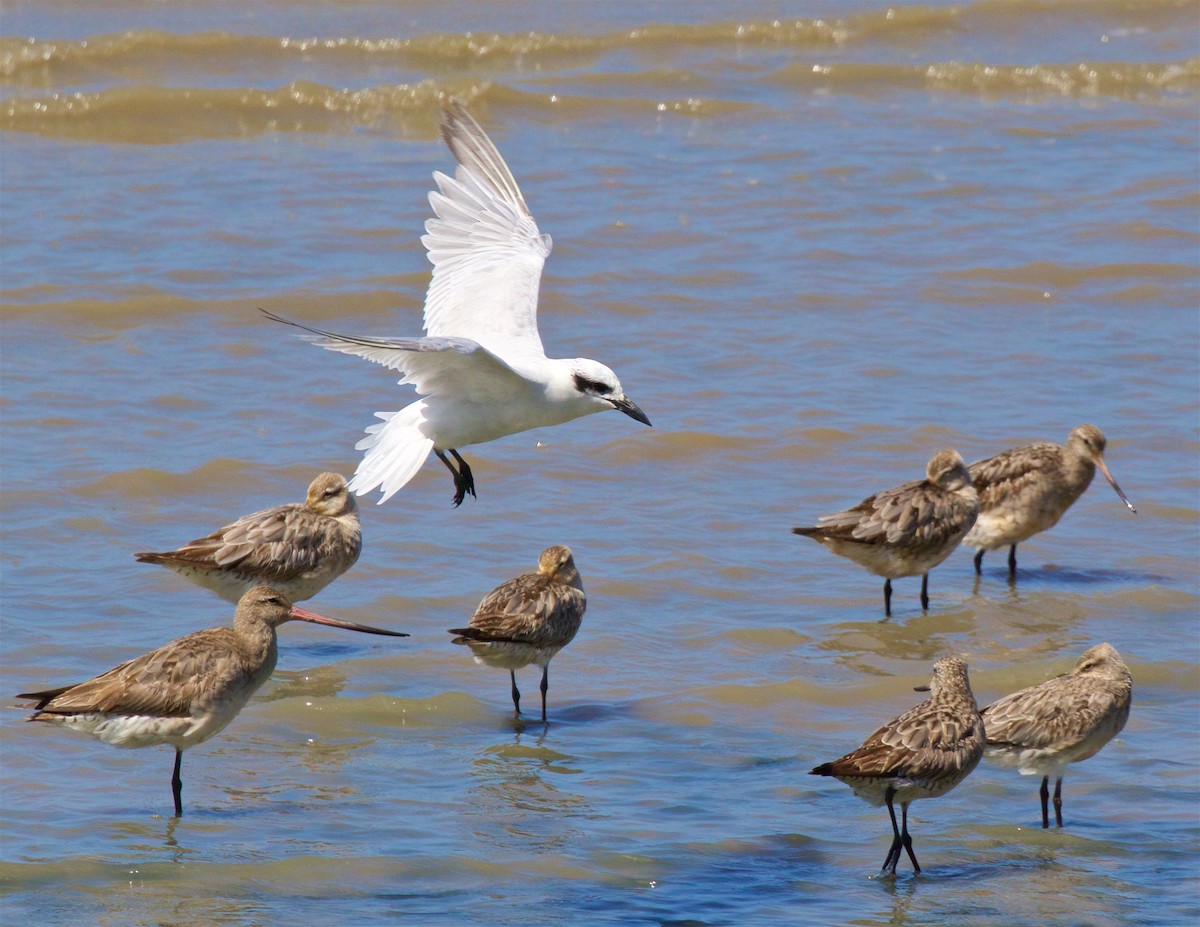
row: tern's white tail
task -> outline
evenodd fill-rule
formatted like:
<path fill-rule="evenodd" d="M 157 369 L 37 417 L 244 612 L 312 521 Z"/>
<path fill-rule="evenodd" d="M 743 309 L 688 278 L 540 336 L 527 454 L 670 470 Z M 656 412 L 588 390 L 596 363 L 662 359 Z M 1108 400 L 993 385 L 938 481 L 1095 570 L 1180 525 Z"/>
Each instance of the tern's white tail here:
<path fill-rule="evenodd" d="M 434 442 L 423 433 L 421 426 L 424 422 L 424 402 L 418 401 L 395 413 L 375 413 L 384 421 L 366 428 L 368 436 L 356 443 L 356 449 L 367 451 L 349 484 L 350 490 L 362 495 L 378 487 L 382 489 L 381 504 L 406 485 L 420 469 L 428 457 Z"/>

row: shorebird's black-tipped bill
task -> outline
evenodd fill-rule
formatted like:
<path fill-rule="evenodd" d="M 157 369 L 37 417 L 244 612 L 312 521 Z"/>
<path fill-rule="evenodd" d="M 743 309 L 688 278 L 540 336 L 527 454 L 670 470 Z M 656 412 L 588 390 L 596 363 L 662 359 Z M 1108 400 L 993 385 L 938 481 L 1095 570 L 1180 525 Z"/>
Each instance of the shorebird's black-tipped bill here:
<path fill-rule="evenodd" d="M 927 684 L 920 686 L 914 687 L 914 692 L 927 692 L 931 691 L 931 686 Z"/>
<path fill-rule="evenodd" d="M 1108 482 L 1127 507 L 1132 513 L 1136 513 L 1136 509 L 1122 491 L 1108 469 L 1102 457 L 1098 457 L 1096 462 Z"/>
<path fill-rule="evenodd" d="M 648 426 L 652 426 L 652 424 L 646 415 L 633 401 L 626 399 L 610 400 L 615 409 Z"/>
<path fill-rule="evenodd" d="M 293 606 L 291 612 L 291 618 L 312 623 L 384 636 L 405 637 L 411 636 L 406 633 L 381 629 L 327 617 L 308 611 L 297 606 Z"/>

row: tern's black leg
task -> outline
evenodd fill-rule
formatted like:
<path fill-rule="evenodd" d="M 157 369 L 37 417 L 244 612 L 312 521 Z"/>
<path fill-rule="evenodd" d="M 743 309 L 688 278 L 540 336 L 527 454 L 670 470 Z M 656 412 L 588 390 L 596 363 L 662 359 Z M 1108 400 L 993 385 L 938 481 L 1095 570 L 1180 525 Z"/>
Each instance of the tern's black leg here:
<path fill-rule="evenodd" d="M 890 578 L 885 578 L 884 590 L 885 608 L 885 617 L 891 617 L 891 612 L 890 607 L 892 592 L 892 588 Z"/>
<path fill-rule="evenodd" d="M 464 458 L 454 449 L 450 449 L 450 453 L 459 465 L 458 475 L 461 480 L 461 486 L 459 490 L 460 495 L 459 499 L 460 503 L 467 493 L 476 498 L 475 486 L 472 472 L 470 467 Z"/>
<path fill-rule="evenodd" d="M 1016 556 L 1017 544 L 1011 545 L 1008 559 L 1009 575 L 1010 580 L 1015 579 L 1016 574 L 1017 562 Z"/>
<path fill-rule="evenodd" d="M 544 724 L 547 721 L 546 706 L 546 699 L 548 688 L 548 663 L 543 669 L 543 673 L 540 686 L 542 701 L 542 720 Z"/>
<path fill-rule="evenodd" d="M 894 838 L 882 868 L 881 874 L 895 874 L 898 861 L 903 844 L 902 838 L 896 819 L 893 806 L 894 789 L 888 788 L 885 794 L 885 799 L 893 829 Z"/>
<path fill-rule="evenodd" d="M 514 670 L 510 670 L 511 686 L 511 693 L 514 706 L 514 716 L 519 718 L 520 714 L 520 709 L 519 705 L 520 699 L 520 693 L 516 682 Z"/>
<path fill-rule="evenodd" d="M 1044 829 L 1049 828 L 1048 807 L 1049 796 L 1048 781 L 1048 776 L 1044 776 L 1041 785 L 1039 793 L 1041 802 L 1042 820 Z"/>
<path fill-rule="evenodd" d="M 1062 799 L 1061 795 L 1062 781 L 1062 777 L 1057 777 L 1055 788 L 1053 795 L 1053 802 L 1055 810 L 1056 821 L 1057 827 L 1063 828 L 1062 810 Z"/>
<path fill-rule="evenodd" d="M 985 553 L 985 549 L 980 549 L 974 557 L 974 564 L 976 576 L 981 575 L 981 571 L 982 561 Z"/>
<path fill-rule="evenodd" d="M 442 451 L 435 449 L 435 454 L 451 472 L 454 479 L 456 489 L 453 504 L 457 507 L 463 502 L 467 494 L 476 495 L 472 472 L 464 458 L 454 448 L 448 449 L 459 465 L 457 469 Z"/>
<path fill-rule="evenodd" d="M 907 828 L 907 817 L 908 803 L 902 804 L 902 829 L 901 836 L 904 848 L 913 864 L 914 870 L 917 874 L 921 872 L 921 867 L 920 867 L 912 847 L 912 839 Z"/>
<path fill-rule="evenodd" d="M 177 748 L 174 764 L 173 775 L 171 780 L 175 809 L 175 817 L 182 817 L 182 790 L 181 769 L 182 751 Z"/>
<path fill-rule="evenodd" d="M 921 604 L 924 611 L 927 611 L 929 606 L 928 587 L 928 572 L 922 575 L 922 581 L 920 597 Z"/>

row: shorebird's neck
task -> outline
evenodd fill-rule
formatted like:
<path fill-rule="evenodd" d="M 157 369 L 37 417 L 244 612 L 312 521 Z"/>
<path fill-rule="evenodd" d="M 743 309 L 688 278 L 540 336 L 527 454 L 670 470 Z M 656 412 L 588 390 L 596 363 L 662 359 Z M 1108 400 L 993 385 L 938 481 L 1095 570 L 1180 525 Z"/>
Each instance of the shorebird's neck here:
<path fill-rule="evenodd" d="M 236 648 L 240 651 L 239 655 L 247 669 L 258 675 L 269 676 L 275 666 L 277 659 L 277 640 L 276 627 L 256 616 L 246 616 L 236 613 L 233 627 Z"/>

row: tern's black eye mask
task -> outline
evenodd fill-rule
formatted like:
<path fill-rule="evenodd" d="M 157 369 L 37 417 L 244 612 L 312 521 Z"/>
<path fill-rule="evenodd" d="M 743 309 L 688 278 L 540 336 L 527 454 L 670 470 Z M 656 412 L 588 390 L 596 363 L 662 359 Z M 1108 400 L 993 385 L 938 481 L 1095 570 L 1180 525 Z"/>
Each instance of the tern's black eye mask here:
<path fill-rule="evenodd" d="M 580 392 L 601 395 L 608 395 L 613 391 L 610 385 L 597 381 L 589 379 L 579 374 L 574 374 L 574 380 L 576 387 Z"/>

